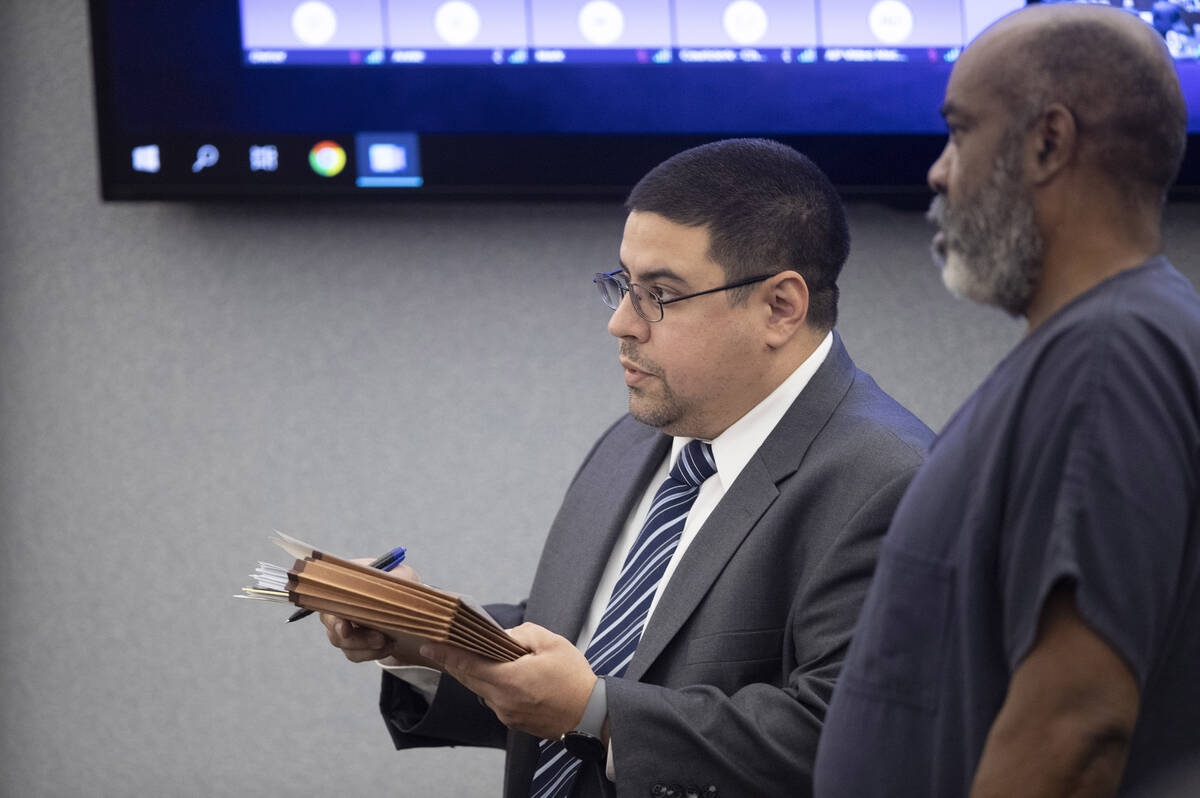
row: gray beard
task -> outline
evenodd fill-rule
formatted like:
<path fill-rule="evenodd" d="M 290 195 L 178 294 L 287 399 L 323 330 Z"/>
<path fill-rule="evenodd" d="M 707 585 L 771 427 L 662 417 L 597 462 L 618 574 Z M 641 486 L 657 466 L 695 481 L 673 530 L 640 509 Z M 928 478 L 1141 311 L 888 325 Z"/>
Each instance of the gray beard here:
<path fill-rule="evenodd" d="M 933 247 L 933 259 L 941 270 L 944 284 L 955 296 L 998 307 L 1015 316 L 1025 315 L 1041 274 L 1044 244 L 1036 226 L 1032 202 L 1021 183 L 1020 138 L 1010 131 L 1001 145 L 989 182 L 972 196 L 948 204 L 942 195 L 936 196 L 926 217 L 941 228 L 944 238 L 942 245 Z"/>

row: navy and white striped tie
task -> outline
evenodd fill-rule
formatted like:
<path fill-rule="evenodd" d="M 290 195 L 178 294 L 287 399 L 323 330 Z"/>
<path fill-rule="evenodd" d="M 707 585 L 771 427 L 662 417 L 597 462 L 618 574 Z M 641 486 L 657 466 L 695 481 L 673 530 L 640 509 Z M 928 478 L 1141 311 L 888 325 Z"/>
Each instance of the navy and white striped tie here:
<path fill-rule="evenodd" d="M 710 444 L 693 439 L 684 447 L 669 475 L 659 487 L 638 537 L 626 558 L 611 596 L 585 653 L 596 675 L 622 676 L 631 661 L 641 636 L 656 589 L 676 549 L 688 514 L 703 482 L 717 471 Z M 531 788 L 531 798 L 562 798 L 568 795 L 581 762 L 566 752 L 560 741 L 539 741 L 539 757 Z"/>

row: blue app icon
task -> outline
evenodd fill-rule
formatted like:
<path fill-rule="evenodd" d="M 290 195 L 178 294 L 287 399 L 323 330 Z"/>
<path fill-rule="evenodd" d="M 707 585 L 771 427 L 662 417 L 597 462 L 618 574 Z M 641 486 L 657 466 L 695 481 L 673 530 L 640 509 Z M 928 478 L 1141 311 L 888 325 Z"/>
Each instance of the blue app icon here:
<path fill-rule="evenodd" d="M 376 188 L 414 188 L 423 185 L 420 166 L 419 139 L 417 134 L 408 132 L 373 132 L 358 134 L 355 140 L 358 172 L 356 183 L 359 187 Z"/>

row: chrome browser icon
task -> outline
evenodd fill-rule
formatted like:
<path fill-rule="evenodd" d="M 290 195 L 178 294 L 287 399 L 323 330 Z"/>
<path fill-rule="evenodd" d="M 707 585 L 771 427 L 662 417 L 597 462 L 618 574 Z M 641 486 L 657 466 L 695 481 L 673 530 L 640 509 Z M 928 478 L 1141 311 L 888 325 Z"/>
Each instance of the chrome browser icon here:
<path fill-rule="evenodd" d="M 343 171 L 347 160 L 345 151 L 337 142 L 330 140 L 324 140 L 315 144 L 311 149 L 308 156 L 309 163 L 314 172 L 324 177 L 334 177 Z"/>

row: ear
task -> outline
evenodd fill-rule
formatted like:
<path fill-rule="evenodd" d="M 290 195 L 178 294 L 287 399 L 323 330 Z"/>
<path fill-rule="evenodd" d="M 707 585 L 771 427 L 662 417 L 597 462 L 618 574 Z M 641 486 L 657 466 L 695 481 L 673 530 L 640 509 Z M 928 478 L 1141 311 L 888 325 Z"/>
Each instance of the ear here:
<path fill-rule="evenodd" d="M 805 324 L 809 303 L 809 291 L 806 281 L 799 273 L 789 270 L 774 276 L 765 282 L 764 289 L 766 310 L 765 341 L 768 347 L 776 349 L 788 343 Z"/>
<path fill-rule="evenodd" d="M 1077 122 L 1073 113 L 1061 103 L 1055 103 L 1048 106 L 1034 123 L 1027 139 L 1026 173 L 1033 184 L 1039 186 L 1050 182 L 1064 171 L 1075 160 L 1079 144 Z"/>

